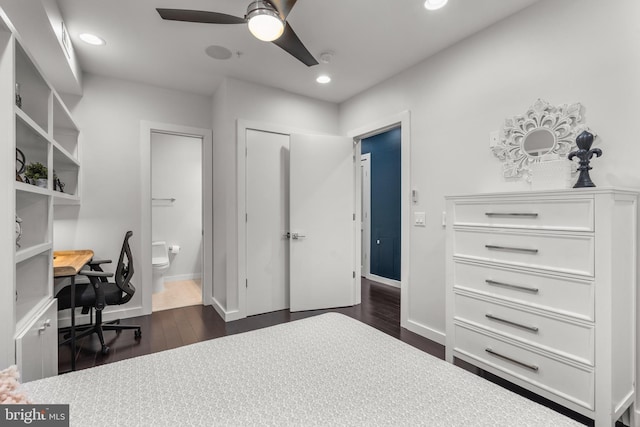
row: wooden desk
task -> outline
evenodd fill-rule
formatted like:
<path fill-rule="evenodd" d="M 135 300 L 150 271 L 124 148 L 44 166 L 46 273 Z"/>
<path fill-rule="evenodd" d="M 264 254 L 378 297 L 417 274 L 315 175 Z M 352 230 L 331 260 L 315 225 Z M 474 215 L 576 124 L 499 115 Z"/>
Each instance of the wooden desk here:
<path fill-rule="evenodd" d="M 94 254 L 92 250 L 69 250 L 65 251 L 54 251 L 54 255 L 53 264 L 54 270 L 53 274 L 55 278 L 63 277 L 74 276 L 91 260 Z"/>
<path fill-rule="evenodd" d="M 71 370 L 75 370 L 76 349 L 75 334 L 75 276 L 92 258 L 94 254 L 92 250 L 69 250 L 65 251 L 54 251 L 53 256 L 53 272 L 54 278 L 58 278 L 69 277 L 71 281 L 71 323 L 70 338 L 72 358 L 71 361 Z"/>

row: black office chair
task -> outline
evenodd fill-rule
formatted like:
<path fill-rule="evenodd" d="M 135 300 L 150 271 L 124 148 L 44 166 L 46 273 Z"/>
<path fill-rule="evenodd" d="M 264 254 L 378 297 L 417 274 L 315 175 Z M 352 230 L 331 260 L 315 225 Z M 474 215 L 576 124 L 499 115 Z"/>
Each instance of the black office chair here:
<path fill-rule="evenodd" d="M 84 315 L 94 308 L 96 313 L 94 322 L 84 326 L 76 327 L 76 340 L 94 333 L 98 335 L 102 348 L 102 354 L 106 355 L 109 351 L 109 347 L 105 345 L 103 331 L 112 330 L 119 332 L 125 329 L 135 329 L 134 335 L 136 339 L 141 338 L 141 327 L 137 325 L 120 325 L 120 320 L 102 323 L 102 311 L 106 305 L 121 305 L 127 303 L 135 293 L 135 288 L 130 282 L 134 272 L 132 255 L 128 241 L 132 235 L 132 231 L 127 231 L 125 236 L 115 274 L 115 282 L 109 282 L 108 278 L 113 277 L 114 273 L 104 272 L 101 265 L 107 263 L 111 263 L 111 260 L 93 260 L 88 264 L 91 270 L 83 270 L 78 274 L 89 278 L 89 283 L 76 283 L 75 298 L 75 307 L 82 307 Z M 58 302 L 58 310 L 71 309 L 71 286 L 66 286 L 57 294 Z M 71 338 L 63 342 L 68 342 Z"/>

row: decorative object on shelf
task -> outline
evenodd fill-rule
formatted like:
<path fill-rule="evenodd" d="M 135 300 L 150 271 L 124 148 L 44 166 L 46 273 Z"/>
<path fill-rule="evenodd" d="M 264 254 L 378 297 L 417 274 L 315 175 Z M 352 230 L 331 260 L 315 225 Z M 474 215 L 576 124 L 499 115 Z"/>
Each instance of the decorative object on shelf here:
<path fill-rule="evenodd" d="M 21 84 L 17 83 L 15 85 L 15 103 L 17 107 L 22 108 L 22 98 L 20 92 L 20 85 Z"/>
<path fill-rule="evenodd" d="M 26 164 L 25 166 L 26 161 L 24 153 L 20 150 L 21 149 L 16 148 L 16 181 L 20 182 L 24 182 L 23 181 L 21 177 L 21 174 L 25 172 Z"/>
<path fill-rule="evenodd" d="M 568 160 L 572 160 L 575 156 L 580 160 L 578 170 L 580 174 L 574 188 L 595 187 L 596 185 L 590 180 L 589 170 L 593 169 L 589 166 L 591 158 L 595 155 L 598 157 L 602 156 L 602 151 L 597 148 L 591 149 L 595 136 L 587 130 L 584 130 L 576 139 L 576 144 L 579 149 L 568 154 Z"/>
<path fill-rule="evenodd" d="M 47 188 L 48 170 L 46 166 L 39 162 L 35 163 L 30 163 L 26 168 L 25 176 L 33 183 L 39 187 Z"/>
<path fill-rule="evenodd" d="M 494 155 L 503 162 L 503 174 L 505 178 L 510 179 L 524 178 L 530 182 L 531 178 L 530 165 L 546 160 L 548 157 L 563 158 L 573 149 L 575 137 L 583 128 L 581 124 L 583 106 L 579 103 L 554 106 L 539 98 L 523 115 L 519 115 L 506 119 L 499 142 L 491 148 Z"/>
<path fill-rule="evenodd" d="M 62 193 L 64 193 L 64 188 L 66 184 L 61 181 L 58 177 L 54 169 L 53 171 L 53 189 L 54 191 L 58 191 Z"/>
<path fill-rule="evenodd" d="M 63 182 L 59 180 L 61 179 L 55 177 L 54 182 L 54 190 L 56 190 L 62 193 L 64 193 L 64 187 L 67 185 Z"/>
<path fill-rule="evenodd" d="M 22 229 L 21 222 L 22 224 L 22 219 L 16 215 L 15 216 L 15 220 L 16 224 L 15 228 L 16 238 L 16 248 L 20 248 L 21 246 L 19 242 L 22 236 Z"/>

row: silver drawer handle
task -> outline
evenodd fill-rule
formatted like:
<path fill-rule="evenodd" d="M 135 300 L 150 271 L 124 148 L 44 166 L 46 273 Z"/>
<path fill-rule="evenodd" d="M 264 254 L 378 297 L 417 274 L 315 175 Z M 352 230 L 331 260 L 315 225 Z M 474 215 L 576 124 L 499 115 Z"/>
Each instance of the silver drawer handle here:
<path fill-rule="evenodd" d="M 538 249 L 521 248 L 513 247 L 508 247 L 492 245 L 485 245 L 485 248 L 495 250 L 514 251 L 519 252 L 523 252 L 527 253 L 536 254 L 538 253 Z"/>
<path fill-rule="evenodd" d="M 485 317 L 492 320 L 513 326 L 525 329 L 534 332 L 538 332 L 539 328 L 535 326 L 531 326 L 525 325 L 505 319 L 495 316 L 491 314 L 485 314 Z"/>
<path fill-rule="evenodd" d="M 536 372 L 539 370 L 539 366 L 522 362 L 521 362 L 510 357 L 501 354 L 494 351 L 490 348 L 486 348 L 485 351 L 490 354 L 508 361 L 518 365 Z"/>
<path fill-rule="evenodd" d="M 490 280 L 485 280 L 486 283 L 490 285 L 496 286 L 500 286 L 509 288 L 517 290 L 525 291 L 534 293 L 538 294 L 539 290 L 538 288 L 535 288 L 517 285 L 509 284 L 507 283 Z"/>
<path fill-rule="evenodd" d="M 489 217 L 498 216 L 504 216 L 523 217 L 536 218 L 539 216 L 538 213 L 512 213 L 506 212 L 508 213 L 494 212 L 486 212 L 485 215 Z"/>

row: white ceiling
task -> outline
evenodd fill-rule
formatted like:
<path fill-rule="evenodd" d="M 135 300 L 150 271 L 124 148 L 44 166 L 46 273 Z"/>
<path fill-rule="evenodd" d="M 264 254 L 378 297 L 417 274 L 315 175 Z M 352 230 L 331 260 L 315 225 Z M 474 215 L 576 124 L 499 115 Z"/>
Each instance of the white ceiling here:
<path fill-rule="evenodd" d="M 423 0 L 299 0 L 287 20 L 311 53 L 318 59 L 321 53 L 328 50 L 336 52 L 331 63 L 308 68 L 273 44 L 259 41 L 251 36 L 245 25 L 216 25 L 163 21 L 155 11 L 156 7 L 217 11 L 243 17 L 249 0 L 57 0 L 84 71 L 198 93 L 212 94 L 225 75 L 333 102 L 341 102 L 417 63 L 429 56 L 530 5 L 538 0 L 451 0 L 444 9 L 430 13 L 423 6 Z M 241 54 L 225 61 L 212 59 L 204 53 L 209 45 L 221 45 Z M 79 40 L 78 34 L 91 31 L 105 39 L 108 45 L 101 47 L 89 46 Z M 316 83 L 314 78 L 322 72 L 330 74 L 334 81 L 325 87 Z"/>

